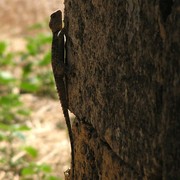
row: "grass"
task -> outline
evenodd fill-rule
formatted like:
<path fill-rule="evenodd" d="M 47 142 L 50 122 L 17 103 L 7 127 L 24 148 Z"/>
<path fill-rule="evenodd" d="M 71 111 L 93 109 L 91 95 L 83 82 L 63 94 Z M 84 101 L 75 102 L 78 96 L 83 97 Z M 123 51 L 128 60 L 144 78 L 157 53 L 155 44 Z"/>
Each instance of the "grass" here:
<path fill-rule="evenodd" d="M 55 93 L 53 77 L 51 72 L 50 61 L 50 53 L 51 35 L 43 33 L 45 34 L 39 34 L 35 37 L 29 37 L 25 38 L 26 44 L 27 44 L 25 50 L 20 52 L 12 52 L 8 51 L 8 43 L 4 41 L 0 41 L 0 69 L 1 67 L 0 76 L 0 127 L 0 171 L 10 172 L 14 175 L 19 175 L 21 179 L 33 179 L 35 178 L 49 180 L 59 180 L 60 178 L 53 176 L 53 172 L 51 166 L 46 164 L 38 164 L 34 161 L 38 158 L 38 151 L 35 147 L 29 146 L 13 146 L 18 141 L 26 142 L 26 137 L 24 132 L 31 130 L 25 123 L 31 113 L 31 111 L 25 107 L 23 103 L 20 99 L 21 94 L 28 93 L 32 93 L 38 96 L 45 96 L 51 98 L 56 98 Z M 40 28 L 43 26 L 41 24 L 37 24 L 30 28 Z M 15 155 L 21 153 L 26 155 L 21 157 L 21 156 L 17 158 Z"/>

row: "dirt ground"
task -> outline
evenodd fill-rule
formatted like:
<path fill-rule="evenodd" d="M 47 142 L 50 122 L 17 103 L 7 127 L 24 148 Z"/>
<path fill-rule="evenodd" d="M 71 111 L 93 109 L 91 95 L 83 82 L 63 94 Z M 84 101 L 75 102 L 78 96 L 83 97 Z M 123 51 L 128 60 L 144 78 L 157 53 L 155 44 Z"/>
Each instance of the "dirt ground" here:
<path fill-rule="evenodd" d="M 70 147 L 66 128 L 64 120 L 59 102 L 45 97 L 41 98 L 31 94 L 27 94 L 20 97 L 26 106 L 30 108 L 32 112 L 30 119 L 27 120 L 29 126 L 33 129 L 27 133 L 27 143 L 35 147 L 39 150 L 39 154 L 38 163 L 46 163 L 51 165 L 56 173 L 56 175 L 63 178 L 63 172 L 69 167 L 70 161 Z M 0 41 L 5 40 L 9 42 L 13 51 L 20 50 L 24 48 L 24 44 L 23 37 L 27 35 L 26 28 L 30 26 L 35 23 L 47 20 L 49 16 L 54 10 L 59 9 L 63 10 L 64 6 L 63 1 L 59 0 L 33 0 L 29 1 L 25 0 L 0 0 Z M 3 180 L 5 176 L 5 172 L 0 172 L 0 180 Z M 17 154 L 16 157 L 23 156 L 23 154 Z M 45 29 L 42 31 L 49 31 L 49 29 Z M 16 176 L 14 179 L 18 179 Z"/>

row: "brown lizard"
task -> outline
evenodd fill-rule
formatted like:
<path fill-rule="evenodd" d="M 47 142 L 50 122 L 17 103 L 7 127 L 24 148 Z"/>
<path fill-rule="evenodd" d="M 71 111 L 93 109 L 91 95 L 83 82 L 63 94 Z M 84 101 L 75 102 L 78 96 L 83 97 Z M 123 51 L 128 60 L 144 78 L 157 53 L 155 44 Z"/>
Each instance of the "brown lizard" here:
<path fill-rule="evenodd" d="M 59 10 L 55 11 L 50 17 L 50 19 L 49 26 L 52 31 L 53 37 L 52 44 L 52 48 L 51 52 L 52 52 L 51 62 L 55 81 L 58 93 L 62 108 L 66 123 L 70 140 L 71 148 L 71 170 L 69 176 L 73 180 L 74 178 L 74 146 L 73 135 L 71 127 L 70 119 L 68 111 L 68 106 L 67 91 L 65 79 L 66 71 L 67 70 L 65 61 L 64 52 L 65 48 L 64 39 L 65 31 L 63 27 L 62 29 L 62 12 Z M 67 175 L 67 171 L 65 175 L 66 177 Z"/>

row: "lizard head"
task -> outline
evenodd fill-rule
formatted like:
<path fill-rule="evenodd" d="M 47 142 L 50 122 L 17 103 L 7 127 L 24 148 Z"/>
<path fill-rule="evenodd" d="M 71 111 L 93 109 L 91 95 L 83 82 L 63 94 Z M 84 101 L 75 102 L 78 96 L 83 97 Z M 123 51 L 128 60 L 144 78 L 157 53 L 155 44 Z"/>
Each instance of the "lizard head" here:
<path fill-rule="evenodd" d="M 53 33 L 61 30 L 62 28 L 62 12 L 59 10 L 55 11 L 52 15 L 51 13 L 50 19 L 49 26 Z"/>

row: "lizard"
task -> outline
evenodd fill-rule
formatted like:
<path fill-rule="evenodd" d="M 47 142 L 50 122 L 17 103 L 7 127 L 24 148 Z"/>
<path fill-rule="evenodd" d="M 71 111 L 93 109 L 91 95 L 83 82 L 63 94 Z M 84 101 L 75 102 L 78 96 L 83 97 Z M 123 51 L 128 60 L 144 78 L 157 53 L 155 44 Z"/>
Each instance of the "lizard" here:
<path fill-rule="evenodd" d="M 70 119 L 68 111 L 68 107 L 67 88 L 67 82 L 65 82 L 67 70 L 67 64 L 65 61 L 64 53 L 65 49 L 65 42 L 64 38 L 65 34 L 65 30 L 62 26 L 62 11 L 58 10 L 51 14 L 50 19 L 49 26 L 53 34 L 51 52 L 51 63 L 54 77 L 58 95 L 61 103 L 62 109 L 66 123 L 68 131 L 69 139 L 70 139 L 71 151 L 71 170 L 67 171 L 70 173 L 64 172 L 66 177 L 68 173 L 69 178 L 70 177 L 70 175 L 72 180 L 74 179 L 74 145 L 73 136 Z"/>

